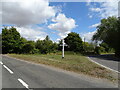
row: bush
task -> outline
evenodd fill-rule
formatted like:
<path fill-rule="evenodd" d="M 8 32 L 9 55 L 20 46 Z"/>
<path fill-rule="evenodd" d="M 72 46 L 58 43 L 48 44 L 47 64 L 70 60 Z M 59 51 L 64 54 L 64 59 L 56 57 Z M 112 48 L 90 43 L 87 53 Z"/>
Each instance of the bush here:
<path fill-rule="evenodd" d="M 32 51 L 32 54 L 36 54 L 40 53 L 38 49 L 34 48 Z"/>
<path fill-rule="evenodd" d="M 100 54 L 100 47 L 96 46 L 94 51 L 96 54 Z"/>

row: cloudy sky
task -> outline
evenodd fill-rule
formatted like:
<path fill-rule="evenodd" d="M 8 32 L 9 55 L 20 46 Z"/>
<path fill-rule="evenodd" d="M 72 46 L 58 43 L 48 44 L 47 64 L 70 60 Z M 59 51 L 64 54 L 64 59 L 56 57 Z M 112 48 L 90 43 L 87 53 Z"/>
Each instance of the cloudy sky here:
<path fill-rule="evenodd" d="M 118 16 L 118 1 L 120 1 L 120 0 L 107 0 L 107 2 L 91 2 L 93 0 L 88 0 L 89 2 L 50 2 L 47 0 L 5 0 L 1 1 L 2 5 L 2 9 L 0 9 L 0 22 L 2 19 L 2 25 L 0 26 L 15 26 L 20 34 L 24 37 L 29 40 L 33 40 L 44 39 L 48 34 L 51 39 L 51 40 L 56 41 L 60 40 L 62 38 L 66 37 L 68 33 L 73 32 L 77 32 L 82 38 L 84 37 L 87 39 L 85 40 L 90 42 L 90 40 L 92 36 L 96 31 L 96 25 L 97 27 L 100 23 L 100 21 L 102 18 L 106 18 L 109 16 Z M 85 0 L 81 0 L 83 1 Z"/>

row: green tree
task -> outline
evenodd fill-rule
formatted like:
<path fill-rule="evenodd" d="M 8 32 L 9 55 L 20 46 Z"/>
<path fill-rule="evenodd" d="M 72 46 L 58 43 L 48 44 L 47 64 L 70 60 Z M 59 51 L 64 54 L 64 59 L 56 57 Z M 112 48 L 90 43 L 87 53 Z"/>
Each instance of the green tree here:
<path fill-rule="evenodd" d="M 21 44 L 21 37 L 19 33 L 16 29 L 17 28 L 12 27 L 8 29 L 9 28 L 5 27 L 2 29 L 2 53 L 19 53 Z"/>
<path fill-rule="evenodd" d="M 85 52 L 94 52 L 95 45 L 92 43 L 84 42 L 83 45 L 84 43 L 84 48 Z"/>
<path fill-rule="evenodd" d="M 102 18 L 101 23 L 97 28 L 97 33 L 95 33 L 95 36 L 94 34 L 92 39 L 96 41 L 101 41 L 105 43 L 110 47 L 115 49 L 115 55 L 120 57 L 120 19 L 115 17 L 108 17 L 107 19 L 103 19 Z"/>
<path fill-rule="evenodd" d="M 39 50 L 39 53 L 42 53 L 43 51 L 43 40 L 37 40 L 35 46 L 35 48 Z"/>
<path fill-rule="evenodd" d="M 53 43 L 51 46 L 51 52 L 56 53 L 58 50 L 58 44 L 57 43 Z"/>
<path fill-rule="evenodd" d="M 44 41 L 43 39 L 44 45 L 43 43 L 44 47 L 43 45 L 44 53 L 50 53 L 51 52 L 51 48 L 53 43 L 49 38 L 48 34 L 45 39 Z"/>
<path fill-rule="evenodd" d="M 95 54 L 100 54 L 100 47 L 98 46 L 96 46 L 94 50 Z"/>
<path fill-rule="evenodd" d="M 44 40 L 37 40 L 35 47 L 36 45 L 36 49 L 39 49 L 39 52 L 45 54 L 49 53 L 54 52 L 58 49 L 58 45 L 57 44 L 52 42 L 49 37 L 48 34 Z"/>
<path fill-rule="evenodd" d="M 79 36 L 80 35 L 74 32 L 69 33 L 68 35 L 65 39 L 65 43 L 69 46 L 68 49 L 70 51 L 79 52 L 83 52 L 83 45 L 81 37 Z"/>
<path fill-rule="evenodd" d="M 34 41 L 28 41 L 23 45 L 22 50 L 23 53 L 28 53 L 33 54 L 34 53 L 35 45 Z"/>

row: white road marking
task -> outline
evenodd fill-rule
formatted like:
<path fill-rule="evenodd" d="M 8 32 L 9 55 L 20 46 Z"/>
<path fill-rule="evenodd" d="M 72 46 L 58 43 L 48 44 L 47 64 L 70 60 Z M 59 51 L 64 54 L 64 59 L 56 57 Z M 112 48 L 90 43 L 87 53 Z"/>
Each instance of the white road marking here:
<path fill-rule="evenodd" d="M 0 61 L 0 65 L 1 63 L 3 65 L 2 61 Z"/>
<path fill-rule="evenodd" d="M 13 73 L 14 72 L 7 67 L 8 66 L 3 65 L 3 67 L 7 69 L 12 75 Z"/>
<path fill-rule="evenodd" d="M 28 84 L 25 83 L 22 79 L 18 79 L 18 80 L 21 84 L 27 88 L 28 88 Z"/>
<path fill-rule="evenodd" d="M 87 57 L 89 60 L 105 68 L 115 72 L 120 73 L 120 72 L 110 68 L 99 63 L 94 61 L 88 57 Z"/>

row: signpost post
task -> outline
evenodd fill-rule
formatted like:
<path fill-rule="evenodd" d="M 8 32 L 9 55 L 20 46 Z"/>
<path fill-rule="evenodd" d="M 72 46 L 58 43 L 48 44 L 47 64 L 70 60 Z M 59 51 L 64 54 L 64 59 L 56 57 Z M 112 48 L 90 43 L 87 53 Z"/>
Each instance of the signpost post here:
<path fill-rule="evenodd" d="M 64 38 L 62 41 L 62 47 L 63 45 L 62 52 L 62 58 L 64 58 Z"/>
<path fill-rule="evenodd" d="M 64 46 L 69 46 L 64 43 L 64 39 L 62 39 L 62 45 L 59 46 L 62 46 L 62 60 L 64 57 Z"/>

